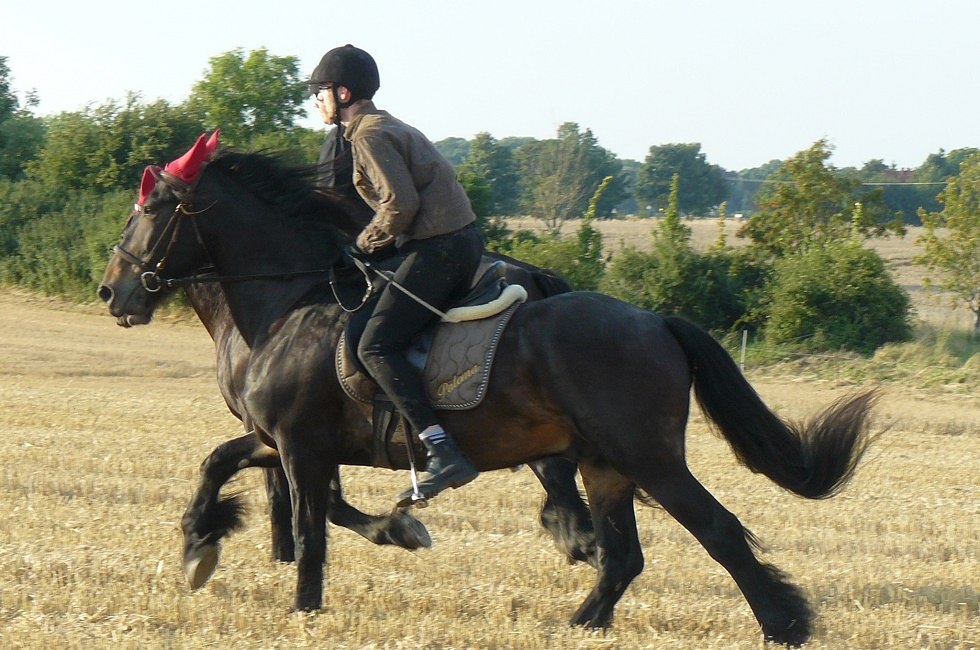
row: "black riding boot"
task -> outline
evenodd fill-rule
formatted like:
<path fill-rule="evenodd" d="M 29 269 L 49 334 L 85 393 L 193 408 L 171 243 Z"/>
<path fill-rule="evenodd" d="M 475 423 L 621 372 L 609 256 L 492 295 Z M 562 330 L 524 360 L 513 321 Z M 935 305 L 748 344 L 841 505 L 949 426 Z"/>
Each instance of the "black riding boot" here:
<path fill-rule="evenodd" d="M 479 472 L 455 444 L 451 437 L 447 437 L 437 443 L 422 442 L 427 447 L 428 459 L 425 471 L 420 475 L 419 490 L 425 500 L 431 499 L 447 488 L 458 488 L 472 481 L 478 476 Z M 405 507 L 413 505 L 416 501 L 413 497 L 414 489 L 410 488 L 397 496 L 397 507 Z"/>

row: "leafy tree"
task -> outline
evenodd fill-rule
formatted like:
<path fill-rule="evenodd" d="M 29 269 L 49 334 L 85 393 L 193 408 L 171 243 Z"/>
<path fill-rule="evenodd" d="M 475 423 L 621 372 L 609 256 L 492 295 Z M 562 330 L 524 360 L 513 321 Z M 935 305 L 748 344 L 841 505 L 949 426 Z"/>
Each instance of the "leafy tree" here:
<path fill-rule="evenodd" d="M 622 166 L 613 154 L 599 146 L 590 130 L 580 132 L 577 123 L 564 123 L 559 127 L 556 139 L 530 142 L 520 147 L 515 154 L 521 185 L 521 209 L 542 219 L 550 232 L 558 233 L 564 221 L 587 210 L 589 198 L 605 177 L 612 176 L 613 180 L 603 194 L 597 208 L 597 215 L 606 215 L 624 198 L 626 182 L 621 173 Z"/>
<path fill-rule="evenodd" d="M 963 148 L 947 152 L 941 148 L 936 154 L 930 154 L 916 172 L 915 180 L 922 182 L 934 181 L 945 182 L 950 178 L 958 175 L 962 165 L 965 161 L 980 152 L 978 148 Z"/>
<path fill-rule="evenodd" d="M 323 130 L 296 127 L 292 129 L 254 135 L 248 149 L 269 152 L 281 157 L 289 164 L 300 166 L 315 165 L 325 136 Z"/>
<path fill-rule="evenodd" d="M 776 173 L 784 165 L 783 161 L 777 160 L 772 160 L 758 167 L 742 170 L 733 175 L 726 176 L 727 187 L 726 192 L 726 200 L 727 208 L 730 213 L 752 214 L 757 210 L 756 197 L 765 180 Z"/>
<path fill-rule="evenodd" d="M 487 213 L 495 215 L 510 215 L 515 214 L 518 198 L 518 176 L 512 150 L 499 144 L 489 133 L 484 132 L 477 135 L 470 144 L 468 153 L 459 168 L 460 172 L 475 175 L 485 180 L 490 193 Z"/>
<path fill-rule="evenodd" d="M 975 315 L 974 334 L 980 337 L 980 153 L 976 153 L 961 163 L 958 175 L 950 178 L 939 198 L 943 206 L 942 212 L 928 212 L 920 210 L 920 217 L 926 229 L 925 234 L 917 240 L 924 248 L 923 253 L 914 260 L 918 263 L 924 265 L 940 278 L 935 283 L 942 289 L 952 292 L 957 299 L 965 301 Z M 935 281 L 930 277 L 927 282 L 931 284 Z"/>
<path fill-rule="evenodd" d="M 500 145 L 509 149 L 514 153 L 523 146 L 537 142 L 534 138 L 523 136 L 508 136 L 499 140 Z"/>
<path fill-rule="evenodd" d="M 601 216 L 615 217 L 625 215 L 637 214 L 639 211 L 639 206 L 635 198 L 633 190 L 634 190 L 638 173 L 641 163 L 631 159 L 620 159 L 621 167 L 621 177 L 623 180 L 624 198 L 612 209 L 608 215 Z"/>
<path fill-rule="evenodd" d="M 456 167 L 460 166 L 469 154 L 471 143 L 462 137 L 450 137 L 434 143 L 438 151 L 452 164 Z"/>
<path fill-rule="evenodd" d="M 305 113 L 302 105 L 307 95 L 307 89 L 300 77 L 297 56 L 273 56 L 263 47 L 246 54 L 239 48 L 211 58 L 204 78 L 193 86 L 187 105 L 192 114 L 210 129 L 221 128 L 226 143 L 250 149 L 255 136 L 293 128 L 296 118 Z"/>
<path fill-rule="evenodd" d="M 18 109 L 19 103 L 10 83 L 11 73 L 6 56 L 0 56 L 0 123 L 13 116 Z"/>
<path fill-rule="evenodd" d="M 577 290 L 597 290 L 604 272 L 605 262 L 603 255 L 602 235 L 593 225 L 598 205 L 603 194 L 613 181 L 612 177 L 605 177 L 591 199 L 575 237 L 563 238 L 558 232 L 550 232 L 541 237 L 537 237 L 525 232 L 519 233 L 500 249 L 506 253 L 524 261 L 555 271 L 563 277 Z"/>
<path fill-rule="evenodd" d="M 934 198 L 941 181 L 920 180 L 923 174 L 920 170 L 906 169 L 898 169 L 893 165 L 886 165 L 882 159 L 874 159 L 867 161 L 855 174 L 862 183 L 880 184 L 883 200 L 888 212 L 900 214 L 903 220 L 909 223 L 917 223 L 919 208 L 938 209 L 938 204 Z M 927 171 L 924 176 L 932 176 Z M 932 182 L 936 185 L 922 184 Z"/>
<path fill-rule="evenodd" d="M 495 250 L 506 245 L 510 232 L 504 220 L 498 216 L 492 216 L 492 190 L 487 180 L 470 169 L 460 168 L 457 174 L 457 178 L 463 187 L 471 203 L 472 208 L 477 218 L 476 222 L 483 234 L 488 248 Z"/>
<path fill-rule="evenodd" d="M 489 183 L 483 176 L 468 168 L 460 168 L 457 173 L 457 178 L 464 189 L 470 201 L 471 207 L 477 218 L 477 223 L 482 226 L 492 213 L 492 191 Z"/>
<path fill-rule="evenodd" d="M 703 214 L 726 199 L 726 188 L 723 169 L 708 163 L 699 143 L 685 144 L 671 144 L 651 147 L 647 156 L 637 173 L 634 195 L 640 206 L 650 205 L 655 209 L 662 209 L 667 205 L 673 176 L 677 174 L 680 178 L 678 198 L 678 208 L 684 214 Z"/>
<path fill-rule="evenodd" d="M 19 111 L 12 116 L 0 123 L 0 178 L 5 178 L 11 180 L 19 180 L 25 177 L 25 166 L 36 157 L 43 145 L 46 133 L 46 129 L 43 121 L 26 111 Z"/>
<path fill-rule="evenodd" d="M 147 164 L 162 164 L 182 154 L 201 133 L 202 127 L 188 115 L 184 108 L 172 106 L 161 100 L 149 105 L 141 104 L 137 95 L 130 94 L 123 105 L 113 101 L 78 112 L 62 113 L 50 119 L 44 144 L 36 159 L 26 166 L 28 176 L 47 185 L 60 187 L 64 190 L 87 189 L 106 191 L 117 189 L 135 190 Z"/>
<path fill-rule="evenodd" d="M 759 209 L 739 231 L 739 236 L 748 237 L 753 243 L 769 253 L 778 256 L 801 252 L 813 244 L 850 239 L 856 229 L 862 236 L 881 235 L 889 228 L 897 232 L 904 232 L 900 223 L 886 223 L 887 213 L 879 190 L 862 191 L 860 180 L 853 175 L 843 175 L 826 162 L 833 151 L 826 140 L 821 139 L 808 149 L 788 160 L 760 191 L 756 198 Z"/>
<path fill-rule="evenodd" d="M 38 103 L 35 95 L 29 94 L 26 108 L 22 108 L 10 84 L 10 70 L 6 62 L 6 57 L 0 56 L 0 179 L 18 180 L 24 176 L 24 164 L 34 158 L 44 138 L 44 124 L 30 113 L 30 109 Z"/>
<path fill-rule="evenodd" d="M 767 339 L 777 343 L 789 344 L 810 352 L 845 349 L 868 353 L 887 342 L 907 340 L 911 332 L 909 321 L 909 296 L 891 277 L 881 257 L 874 251 L 862 247 L 857 240 L 820 241 L 799 254 L 786 256 L 776 261 L 770 291 L 768 318 L 764 330 Z"/>

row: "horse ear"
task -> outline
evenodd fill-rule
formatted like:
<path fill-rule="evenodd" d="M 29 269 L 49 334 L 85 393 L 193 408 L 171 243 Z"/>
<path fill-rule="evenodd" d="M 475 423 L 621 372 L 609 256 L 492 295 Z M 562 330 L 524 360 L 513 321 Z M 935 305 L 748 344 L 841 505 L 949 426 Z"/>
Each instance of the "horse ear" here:
<path fill-rule="evenodd" d="M 158 166 L 146 166 L 141 183 L 139 197 L 137 204 L 137 206 L 142 206 L 155 187 L 160 169 Z"/>
<path fill-rule="evenodd" d="M 220 132 L 220 129 L 216 129 L 212 134 L 208 140 L 206 144 L 206 148 L 209 160 L 214 155 L 218 148 L 219 144 L 218 140 Z"/>
<path fill-rule="evenodd" d="M 217 131 L 212 135 L 210 140 L 206 140 L 207 134 L 202 134 L 197 140 L 192 148 L 179 158 L 167 164 L 163 170 L 189 184 L 193 183 L 199 174 L 203 163 L 213 154 L 217 144 Z M 211 140 L 214 144 L 214 148 L 211 148 Z"/>

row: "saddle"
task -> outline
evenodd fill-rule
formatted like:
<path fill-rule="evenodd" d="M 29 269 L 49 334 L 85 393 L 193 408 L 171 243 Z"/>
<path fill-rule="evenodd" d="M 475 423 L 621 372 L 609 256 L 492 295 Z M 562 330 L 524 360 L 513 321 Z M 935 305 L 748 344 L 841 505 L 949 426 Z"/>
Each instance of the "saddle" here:
<path fill-rule="evenodd" d="M 514 311 L 527 297 L 527 291 L 521 286 L 508 284 L 505 279 L 506 264 L 502 261 L 481 264 L 466 295 L 446 311 L 446 318 L 429 326 L 416 338 L 406 352 L 406 358 L 421 373 L 431 405 L 436 409 L 457 410 L 471 409 L 480 404 L 486 392 L 491 368 L 500 338 Z M 352 399 L 374 405 L 376 449 L 387 446 L 387 441 L 395 430 L 391 420 L 394 408 L 356 358 L 357 345 L 366 323 L 366 317 L 360 319 L 356 313 L 348 322 L 337 348 L 336 369 L 340 384 Z M 368 316 L 371 310 L 363 310 Z"/>

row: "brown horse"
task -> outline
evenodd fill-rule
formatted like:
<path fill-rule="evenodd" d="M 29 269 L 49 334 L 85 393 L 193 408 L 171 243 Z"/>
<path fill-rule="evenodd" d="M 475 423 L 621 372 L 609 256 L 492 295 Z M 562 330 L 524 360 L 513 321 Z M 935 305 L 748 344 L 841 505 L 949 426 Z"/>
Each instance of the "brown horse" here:
<path fill-rule="evenodd" d="M 810 637 L 813 614 L 802 592 L 773 567 L 758 562 L 746 529 L 693 476 L 685 463 L 685 432 L 692 384 L 701 408 L 732 447 L 739 461 L 790 491 L 810 499 L 832 496 L 848 481 L 868 443 L 867 417 L 876 396 L 871 391 L 837 402 L 805 426 L 785 422 L 767 408 L 720 345 L 701 329 L 679 318 L 659 316 L 598 293 L 572 292 L 525 304 L 516 311 L 502 337 L 484 402 L 470 410 L 444 412 L 443 422 L 481 472 L 510 467 L 547 456 L 563 455 L 577 461 L 589 500 L 599 550 L 597 584 L 570 620 L 577 625 L 604 627 L 611 623 L 614 606 L 643 565 L 632 501 L 639 490 L 654 499 L 693 534 L 713 558 L 730 573 L 756 615 L 766 639 L 797 645 Z M 190 185 L 161 176 L 127 224 L 98 291 L 113 316 L 148 322 L 157 302 L 149 290 L 210 264 L 226 279 L 223 288 L 236 326 L 251 349 L 242 398 L 268 445 L 277 449 L 290 484 L 298 574 L 295 607 L 304 611 L 321 607 L 328 483 L 336 464 L 370 464 L 371 439 L 338 425 L 353 409 L 331 367 L 346 316 L 309 272 L 341 264 L 347 237 L 322 217 L 332 209 L 309 185 L 284 173 L 276 162 L 257 154 L 219 153 Z M 479 497 L 478 482 L 467 491 Z"/>

